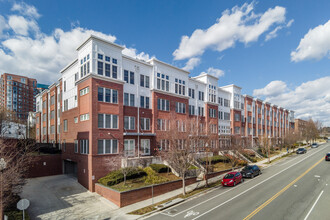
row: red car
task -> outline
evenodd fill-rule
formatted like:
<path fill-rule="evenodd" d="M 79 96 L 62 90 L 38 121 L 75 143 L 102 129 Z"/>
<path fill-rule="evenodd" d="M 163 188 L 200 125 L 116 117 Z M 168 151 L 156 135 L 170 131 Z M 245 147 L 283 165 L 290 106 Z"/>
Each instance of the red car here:
<path fill-rule="evenodd" d="M 243 177 L 242 179 L 242 174 L 239 172 L 229 172 L 231 173 L 227 173 L 223 178 L 222 183 L 223 186 L 235 186 L 235 185 L 244 181 Z"/>

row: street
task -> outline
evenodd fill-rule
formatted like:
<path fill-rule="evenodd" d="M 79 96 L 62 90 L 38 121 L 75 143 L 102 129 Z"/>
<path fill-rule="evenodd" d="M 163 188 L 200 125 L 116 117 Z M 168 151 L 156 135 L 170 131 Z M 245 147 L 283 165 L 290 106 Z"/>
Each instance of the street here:
<path fill-rule="evenodd" d="M 287 219 L 330 219 L 327 215 L 330 202 L 330 162 L 324 161 L 325 154 L 330 151 L 330 143 L 326 143 L 314 149 L 308 149 L 307 154 L 298 155 L 294 155 L 275 162 L 273 165 L 263 169 L 263 173 L 253 179 L 245 179 L 245 182 L 234 187 L 224 187 L 220 186 L 208 192 L 170 208 L 146 218 L 147 219 L 234 219 L 266 219 L 270 220 Z"/>

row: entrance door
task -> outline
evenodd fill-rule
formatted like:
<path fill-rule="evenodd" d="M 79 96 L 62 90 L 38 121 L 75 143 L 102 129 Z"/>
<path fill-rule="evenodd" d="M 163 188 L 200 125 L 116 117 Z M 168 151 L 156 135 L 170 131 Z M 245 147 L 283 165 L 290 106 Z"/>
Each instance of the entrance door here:
<path fill-rule="evenodd" d="M 135 156 L 135 140 L 133 139 L 126 139 L 125 138 L 124 143 L 125 156 Z"/>
<path fill-rule="evenodd" d="M 142 155 L 150 155 L 150 140 L 148 139 L 141 139 L 141 147 Z"/>

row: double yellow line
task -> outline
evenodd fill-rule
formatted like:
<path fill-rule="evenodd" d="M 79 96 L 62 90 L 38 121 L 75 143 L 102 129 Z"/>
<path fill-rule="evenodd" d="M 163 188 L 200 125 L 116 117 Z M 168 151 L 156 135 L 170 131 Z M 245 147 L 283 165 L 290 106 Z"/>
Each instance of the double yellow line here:
<path fill-rule="evenodd" d="M 260 206 L 251 213 L 246 217 L 245 216 L 244 220 L 248 220 L 250 219 L 265 207 L 279 196 L 304 176 L 314 168 L 320 163 L 324 160 L 323 156 L 322 159 L 321 159 L 316 163 L 308 169 L 298 177 L 281 190 L 276 194 Z"/>

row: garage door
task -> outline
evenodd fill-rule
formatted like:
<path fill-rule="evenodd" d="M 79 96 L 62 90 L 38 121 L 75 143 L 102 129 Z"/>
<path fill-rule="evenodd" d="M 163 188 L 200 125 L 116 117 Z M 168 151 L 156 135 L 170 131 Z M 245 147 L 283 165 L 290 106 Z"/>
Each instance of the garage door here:
<path fill-rule="evenodd" d="M 72 176 L 77 177 L 77 163 L 76 163 L 72 161 L 64 160 L 64 174 L 67 174 Z"/>

